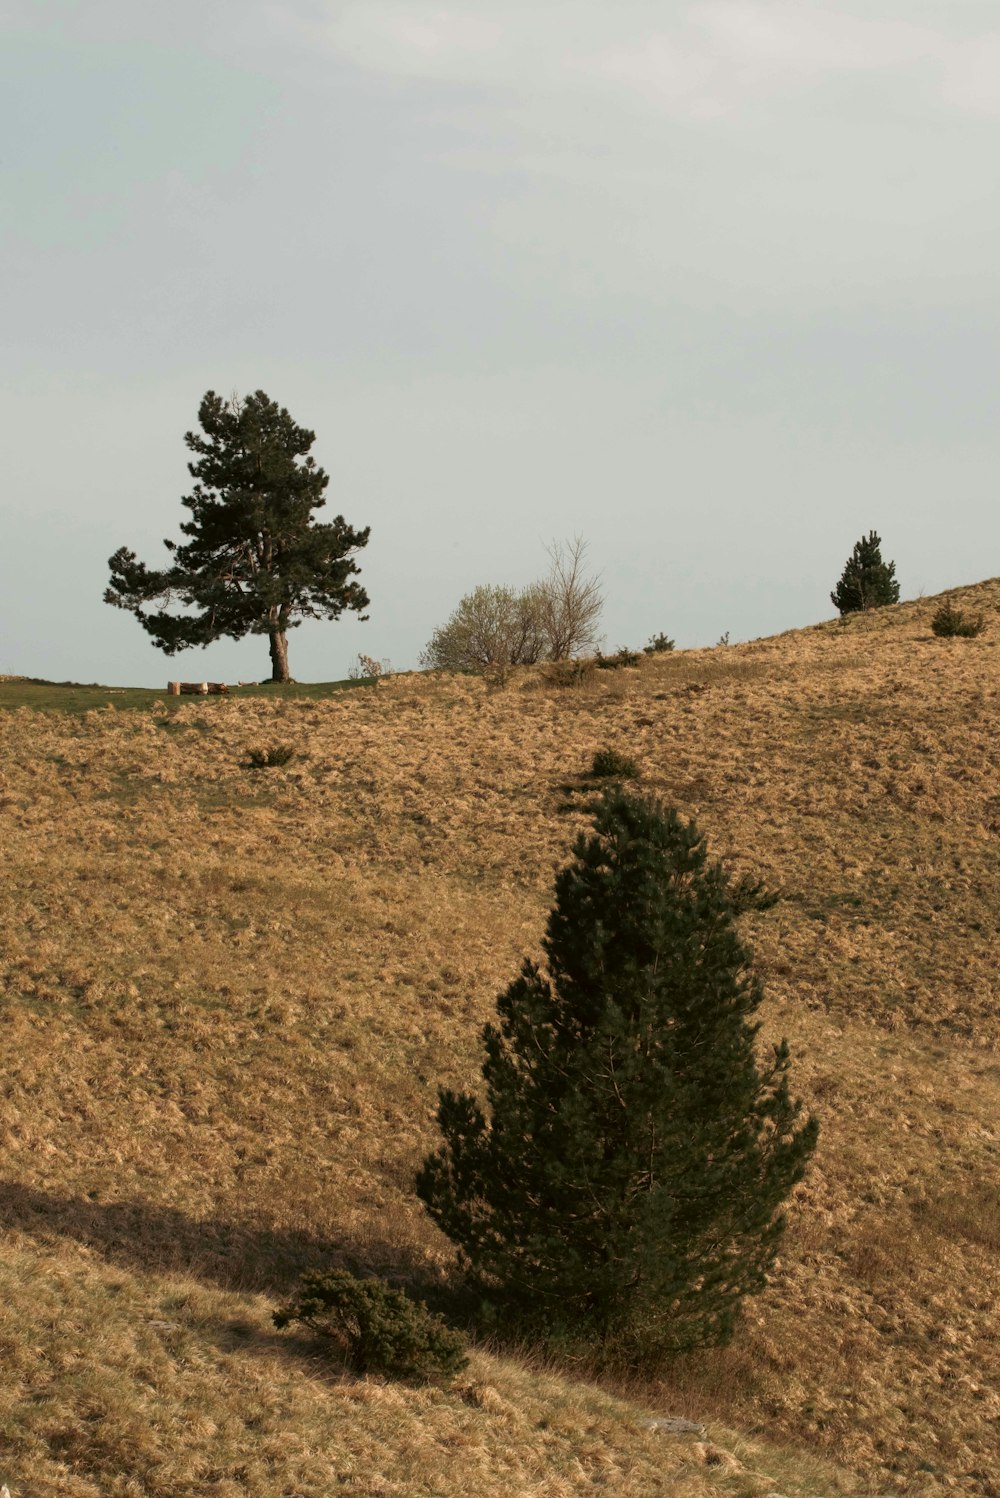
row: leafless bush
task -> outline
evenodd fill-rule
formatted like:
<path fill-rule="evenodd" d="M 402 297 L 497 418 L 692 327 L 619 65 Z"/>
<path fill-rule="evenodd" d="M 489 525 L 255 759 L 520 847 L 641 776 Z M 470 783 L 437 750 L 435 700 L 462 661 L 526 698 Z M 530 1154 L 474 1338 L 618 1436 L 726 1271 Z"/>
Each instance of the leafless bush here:
<path fill-rule="evenodd" d="M 571 543 L 553 545 L 549 550 L 551 568 L 546 578 L 522 590 L 484 584 L 465 596 L 447 622 L 436 630 L 419 659 L 424 666 L 441 669 L 507 671 L 511 666 L 535 664 L 542 660 L 565 661 L 594 649 L 600 637 L 596 629 L 604 601 L 598 577 L 585 573 L 586 542 L 577 536 Z"/>
<path fill-rule="evenodd" d="M 599 574 L 588 575 L 586 569 L 587 542 L 578 536 L 568 543 L 555 543 L 548 549 L 551 565 L 548 576 L 540 585 L 548 659 L 563 660 L 595 650 L 601 638 L 598 627 L 604 601 Z"/>
<path fill-rule="evenodd" d="M 356 661 L 348 670 L 348 680 L 370 680 L 377 682 L 388 677 L 392 674 L 391 664 L 388 659 L 380 660 L 360 652 Z"/>

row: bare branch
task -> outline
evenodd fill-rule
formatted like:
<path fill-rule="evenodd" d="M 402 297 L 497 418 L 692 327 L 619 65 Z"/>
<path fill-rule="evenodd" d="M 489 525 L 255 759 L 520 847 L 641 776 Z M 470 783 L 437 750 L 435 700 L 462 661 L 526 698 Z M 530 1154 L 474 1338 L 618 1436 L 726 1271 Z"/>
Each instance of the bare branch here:
<path fill-rule="evenodd" d="M 581 536 L 575 536 L 569 543 L 554 543 L 546 548 L 551 564 L 549 575 L 540 586 L 544 602 L 544 616 L 550 659 L 563 660 L 596 648 L 601 638 L 598 627 L 604 601 L 600 574 L 587 575 L 585 569 L 588 544 Z"/>

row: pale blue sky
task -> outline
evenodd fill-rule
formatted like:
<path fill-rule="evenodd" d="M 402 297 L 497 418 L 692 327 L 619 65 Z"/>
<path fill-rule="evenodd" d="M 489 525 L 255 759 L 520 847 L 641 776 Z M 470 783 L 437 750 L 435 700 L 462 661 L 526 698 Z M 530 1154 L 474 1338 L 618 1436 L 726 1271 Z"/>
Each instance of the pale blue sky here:
<path fill-rule="evenodd" d="M 0 672 L 154 685 L 172 675 L 237 679 L 267 674 L 266 641 L 224 642 L 168 661 L 129 617 L 102 604 L 109 553 L 124 543 L 159 565 L 188 487 L 183 439 L 205 390 L 265 390 L 317 433 L 315 455 L 331 475 L 329 508 L 373 533 L 361 560 L 372 618 L 302 627 L 290 639 L 292 673 L 305 680 L 342 676 L 360 649 L 405 668 L 464 593 L 479 582 L 527 583 L 544 570 L 546 543 L 582 533 L 605 580 L 607 646 L 636 645 L 663 629 L 684 645 L 753 637 L 831 616 L 829 593 L 857 536 L 878 528 L 907 597 L 1000 573 L 998 476 L 1000 11 L 978 0 L 813 4 L 806 0 L 556 0 L 431 4 L 402 0 L 142 4 L 137 0 L 0 2 L 0 200 L 3 216 L 3 546 L 0 564 Z"/>

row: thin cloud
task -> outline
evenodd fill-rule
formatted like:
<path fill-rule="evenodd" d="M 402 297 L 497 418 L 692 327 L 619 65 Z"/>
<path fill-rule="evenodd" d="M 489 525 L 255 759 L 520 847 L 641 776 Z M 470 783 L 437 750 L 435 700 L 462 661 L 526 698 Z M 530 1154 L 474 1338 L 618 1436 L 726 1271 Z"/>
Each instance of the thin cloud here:
<path fill-rule="evenodd" d="M 367 4 L 348 7 L 330 27 L 329 36 L 336 49 L 361 63 L 390 71 L 440 78 L 459 78 L 479 72 L 483 62 L 489 64 L 503 49 L 503 27 L 476 16 L 436 7 Z"/>
<path fill-rule="evenodd" d="M 903 67 L 936 55 L 949 44 L 940 32 L 899 20 L 888 20 L 799 4 L 761 4 L 754 0 L 712 0 L 693 9 L 692 19 L 715 44 L 718 54 L 730 62 L 755 66 L 762 75 L 820 75 L 825 73 Z"/>
<path fill-rule="evenodd" d="M 821 82 L 854 73 L 908 73 L 917 65 L 943 60 L 951 45 L 936 32 L 900 21 L 886 22 L 792 6 L 761 5 L 746 0 L 690 6 L 686 25 L 637 38 L 630 43 L 573 60 L 577 72 L 614 81 L 638 93 L 651 105 L 669 113 L 709 118 L 734 114 L 752 102 L 798 93 Z"/>
<path fill-rule="evenodd" d="M 488 81 L 492 75 L 505 73 L 512 36 L 509 26 L 490 20 L 470 8 L 401 3 L 396 0 L 365 0 L 365 4 L 353 3 L 289 9 L 272 5 L 267 8 L 269 23 L 277 30 L 283 30 L 312 47 L 321 46 L 366 71 L 448 82 Z"/>
<path fill-rule="evenodd" d="M 815 5 L 754 0 L 710 0 L 676 7 L 665 25 L 663 9 L 634 1 L 610 7 L 585 3 L 496 6 L 491 17 L 473 5 L 428 5 L 406 0 L 351 0 L 345 4 L 270 11 L 271 18 L 364 70 L 447 83 L 500 87 L 529 95 L 539 89 L 606 92 L 609 88 L 662 112 L 699 119 L 736 114 L 754 101 L 798 93 L 825 80 L 857 74 L 907 80 L 951 109 L 990 113 L 1000 110 L 1000 29 L 957 30 L 953 7 L 941 7 L 936 25 Z"/>
<path fill-rule="evenodd" d="M 952 108 L 966 112 L 994 115 L 1000 114 L 1000 30 L 964 43 L 954 48 L 944 68 L 941 87 L 942 97 Z"/>
<path fill-rule="evenodd" d="M 578 99 L 599 109 L 603 103 L 691 120 L 733 118 L 762 102 L 793 107 L 798 98 L 826 84 L 858 77 L 888 89 L 911 88 L 917 100 L 958 114 L 1000 114 L 1000 29 L 993 0 L 922 0 L 878 0 L 874 3 L 815 0 L 600 0 L 456 0 L 444 5 L 421 0 L 220 0 L 209 8 L 183 0 L 166 9 L 136 6 L 132 0 L 93 0 L 85 7 L 63 0 L 32 6 L 25 0 L 0 0 L 0 31 L 15 35 L 35 31 L 90 44 L 123 40 L 183 46 L 195 35 L 201 48 L 229 60 L 251 59 L 255 69 L 278 74 L 325 56 L 365 73 L 485 90 L 501 90 L 532 108 Z"/>

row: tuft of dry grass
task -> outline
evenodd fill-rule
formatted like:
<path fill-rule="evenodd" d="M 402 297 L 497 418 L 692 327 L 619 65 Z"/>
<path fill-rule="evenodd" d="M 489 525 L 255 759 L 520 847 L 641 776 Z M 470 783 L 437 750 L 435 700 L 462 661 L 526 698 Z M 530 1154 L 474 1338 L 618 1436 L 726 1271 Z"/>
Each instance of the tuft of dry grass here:
<path fill-rule="evenodd" d="M 656 1494 L 994 1493 L 1000 1375 L 997 1248 L 1000 1069 L 996 970 L 1000 821 L 998 624 L 974 640 L 936 640 L 929 599 L 744 645 L 645 657 L 634 667 L 557 682 L 544 670 L 515 671 L 505 683 L 410 675 L 325 699 L 264 696 L 72 716 L 21 708 L 0 715 L 0 827 L 7 878 L 0 889 L 0 1032 L 3 1042 L 0 1292 L 0 1477 L 15 1497 L 374 1493 Z M 433 1300 L 447 1283 L 451 1252 L 414 1201 L 412 1173 L 432 1141 L 436 1086 L 475 1083 L 481 1026 L 524 955 L 537 955 L 554 873 L 588 819 L 587 795 L 566 796 L 607 744 L 626 744 L 647 789 L 698 817 L 715 855 L 783 893 L 775 909 L 746 919 L 766 988 L 765 1037 L 788 1035 L 798 1091 L 823 1122 L 815 1168 L 796 1196 L 780 1268 L 729 1349 L 685 1358 L 660 1381 L 597 1381 L 520 1349 L 479 1350 L 465 1385 L 447 1392 L 348 1379 L 269 1323 L 269 1312 L 304 1266 L 334 1264 L 385 1272 Z M 674 1412 L 709 1424 L 704 1443 L 647 1430 L 647 1412 Z M 295 759 L 255 777 L 242 768 L 255 745 L 291 744 Z M 996 622 L 1000 580 L 947 595 Z"/>

